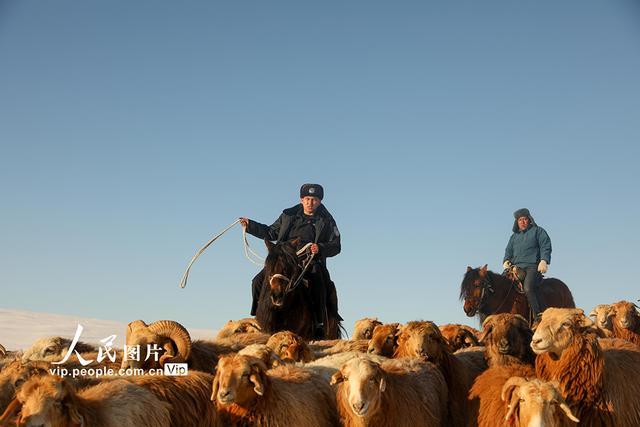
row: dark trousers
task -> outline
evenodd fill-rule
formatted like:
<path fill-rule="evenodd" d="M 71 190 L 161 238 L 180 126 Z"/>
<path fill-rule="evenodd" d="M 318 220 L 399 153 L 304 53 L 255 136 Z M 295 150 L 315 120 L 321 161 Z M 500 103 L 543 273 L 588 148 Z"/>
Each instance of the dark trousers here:
<path fill-rule="evenodd" d="M 324 323 L 326 318 L 325 311 L 325 307 L 327 307 L 327 288 L 326 283 L 331 282 L 329 274 L 325 267 L 319 264 L 315 264 L 309 269 L 305 275 L 305 279 L 309 281 L 309 288 L 304 288 L 308 291 L 308 296 L 311 302 L 313 316 L 316 323 Z M 252 300 L 251 315 L 255 316 L 257 309 L 264 280 L 264 268 L 252 279 Z M 298 278 L 291 278 L 292 281 Z"/>
<path fill-rule="evenodd" d="M 537 298 L 536 289 L 540 281 L 540 275 L 537 270 L 538 269 L 534 266 L 525 268 L 526 274 L 523 285 L 528 301 L 534 314 L 534 316 L 541 312 L 542 308 Z"/>

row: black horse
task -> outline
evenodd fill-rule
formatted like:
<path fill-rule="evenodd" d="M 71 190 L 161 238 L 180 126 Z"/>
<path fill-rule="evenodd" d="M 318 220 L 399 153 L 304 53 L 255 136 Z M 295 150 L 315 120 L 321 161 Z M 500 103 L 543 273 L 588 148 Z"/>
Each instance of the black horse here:
<path fill-rule="evenodd" d="M 468 267 L 461 285 L 460 294 L 460 299 L 464 301 L 464 312 L 470 317 L 479 314 L 481 324 L 488 315 L 500 313 L 507 313 L 520 314 L 532 324 L 534 319 L 525 295 L 518 291 L 517 283 L 509 277 L 489 271 L 486 264 L 480 268 L 474 268 Z M 545 278 L 538 284 L 537 293 L 539 301 L 544 308 L 553 307 L 576 308 L 571 292 L 565 283 L 555 278 Z"/>
<path fill-rule="evenodd" d="M 303 271 L 303 267 L 296 253 L 295 245 L 289 242 L 273 243 L 265 241 L 268 250 L 268 254 L 265 261 L 264 280 L 260 294 L 256 317 L 263 330 L 268 333 L 273 333 L 284 330 L 289 330 L 308 340 L 320 338 L 329 339 L 336 339 L 341 337 L 341 326 L 337 312 L 333 313 L 329 310 L 324 310 L 325 315 L 323 337 L 314 336 L 314 322 L 310 286 L 327 286 L 326 283 L 312 283 L 305 277 L 298 281 Z"/>

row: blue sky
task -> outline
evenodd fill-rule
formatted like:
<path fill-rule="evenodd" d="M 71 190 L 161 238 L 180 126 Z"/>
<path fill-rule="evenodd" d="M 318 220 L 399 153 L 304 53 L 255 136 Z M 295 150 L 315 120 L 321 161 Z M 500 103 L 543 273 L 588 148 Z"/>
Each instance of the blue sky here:
<path fill-rule="evenodd" d="M 529 207 L 536 221 L 550 233 L 554 248 L 549 275 L 566 281 L 579 306 L 589 309 L 596 304 L 640 297 L 635 271 L 640 245 L 637 229 L 640 137 L 640 8 L 635 1 L 434 1 L 268 2 L 68 1 L 0 0 L 0 237 L 0 278 L 3 307 L 121 320 L 172 318 L 191 326 L 216 328 L 229 319 L 248 316 L 251 278 L 258 270 L 243 257 L 239 226 L 222 237 L 195 263 L 187 289 L 177 287 L 188 260 L 203 243 L 241 215 L 270 224 L 284 208 L 296 204 L 300 183 L 317 181 L 325 186 L 325 204 L 333 214 L 342 233 L 343 253 L 329 261 L 348 328 L 357 318 L 374 315 L 385 321 L 427 320 L 476 324 L 464 315 L 457 293 L 466 265 L 500 268 L 516 208 Z M 264 253 L 262 242 L 252 238 L 253 247 Z"/>

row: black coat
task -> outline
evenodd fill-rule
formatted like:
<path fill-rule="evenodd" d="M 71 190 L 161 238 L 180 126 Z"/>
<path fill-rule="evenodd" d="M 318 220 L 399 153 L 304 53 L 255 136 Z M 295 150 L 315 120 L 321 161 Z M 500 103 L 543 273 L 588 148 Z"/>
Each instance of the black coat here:
<path fill-rule="evenodd" d="M 246 231 L 250 234 L 258 238 L 281 242 L 290 240 L 289 234 L 293 227 L 294 223 L 300 216 L 303 211 L 303 205 L 299 204 L 284 210 L 277 220 L 270 226 L 250 220 L 249 221 Z M 324 205 L 320 205 L 314 214 L 318 216 L 315 222 L 315 238 L 314 243 L 317 243 L 320 249 L 318 254 L 323 262 L 325 258 L 334 256 L 340 253 L 341 249 L 340 236 L 337 226 L 333 218 Z"/>

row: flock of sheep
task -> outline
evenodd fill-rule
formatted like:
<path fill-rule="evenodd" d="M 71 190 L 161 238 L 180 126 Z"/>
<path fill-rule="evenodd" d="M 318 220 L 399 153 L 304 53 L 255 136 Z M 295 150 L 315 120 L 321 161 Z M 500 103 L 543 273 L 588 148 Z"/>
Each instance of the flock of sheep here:
<path fill-rule="evenodd" d="M 640 426 L 640 315 L 635 304 L 624 301 L 609 305 L 598 305 L 587 317 L 581 309 L 547 309 L 533 331 L 520 315 L 500 314 L 486 317 L 481 331 L 462 325 L 441 325 L 426 321 L 384 324 L 372 317 L 356 321 L 352 340 L 305 341 L 288 330 L 266 335 L 253 318 L 227 322 L 214 340 L 191 340 L 188 331 L 175 321 L 144 322 L 138 319 L 127 326 L 126 346 L 141 345 L 141 360 L 125 360 L 120 350 L 116 362 L 106 359 L 90 366 L 150 372 L 168 363 L 188 363 L 189 372 L 187 376 L 115 375 L 99 378 L 88 376 L 62 377 L 52 374 L 52 362 L 61 360 L 71 341 L 58 337 L 40 339 L 22 353 L 6 352 L 0 345 L 0 426 L 58 427 L 221 426 L 321 427 L 330 426 L 561 426 L 570 425 L 601 426 Z M 84 359 L 96 360 L 97 348 L 79 342 L 76 348 Z M 150 343 L 162 350 L 158 360 L 144 353 Z M 76 355 L 63 364 L 69 370 L 82 365 Z"/>

